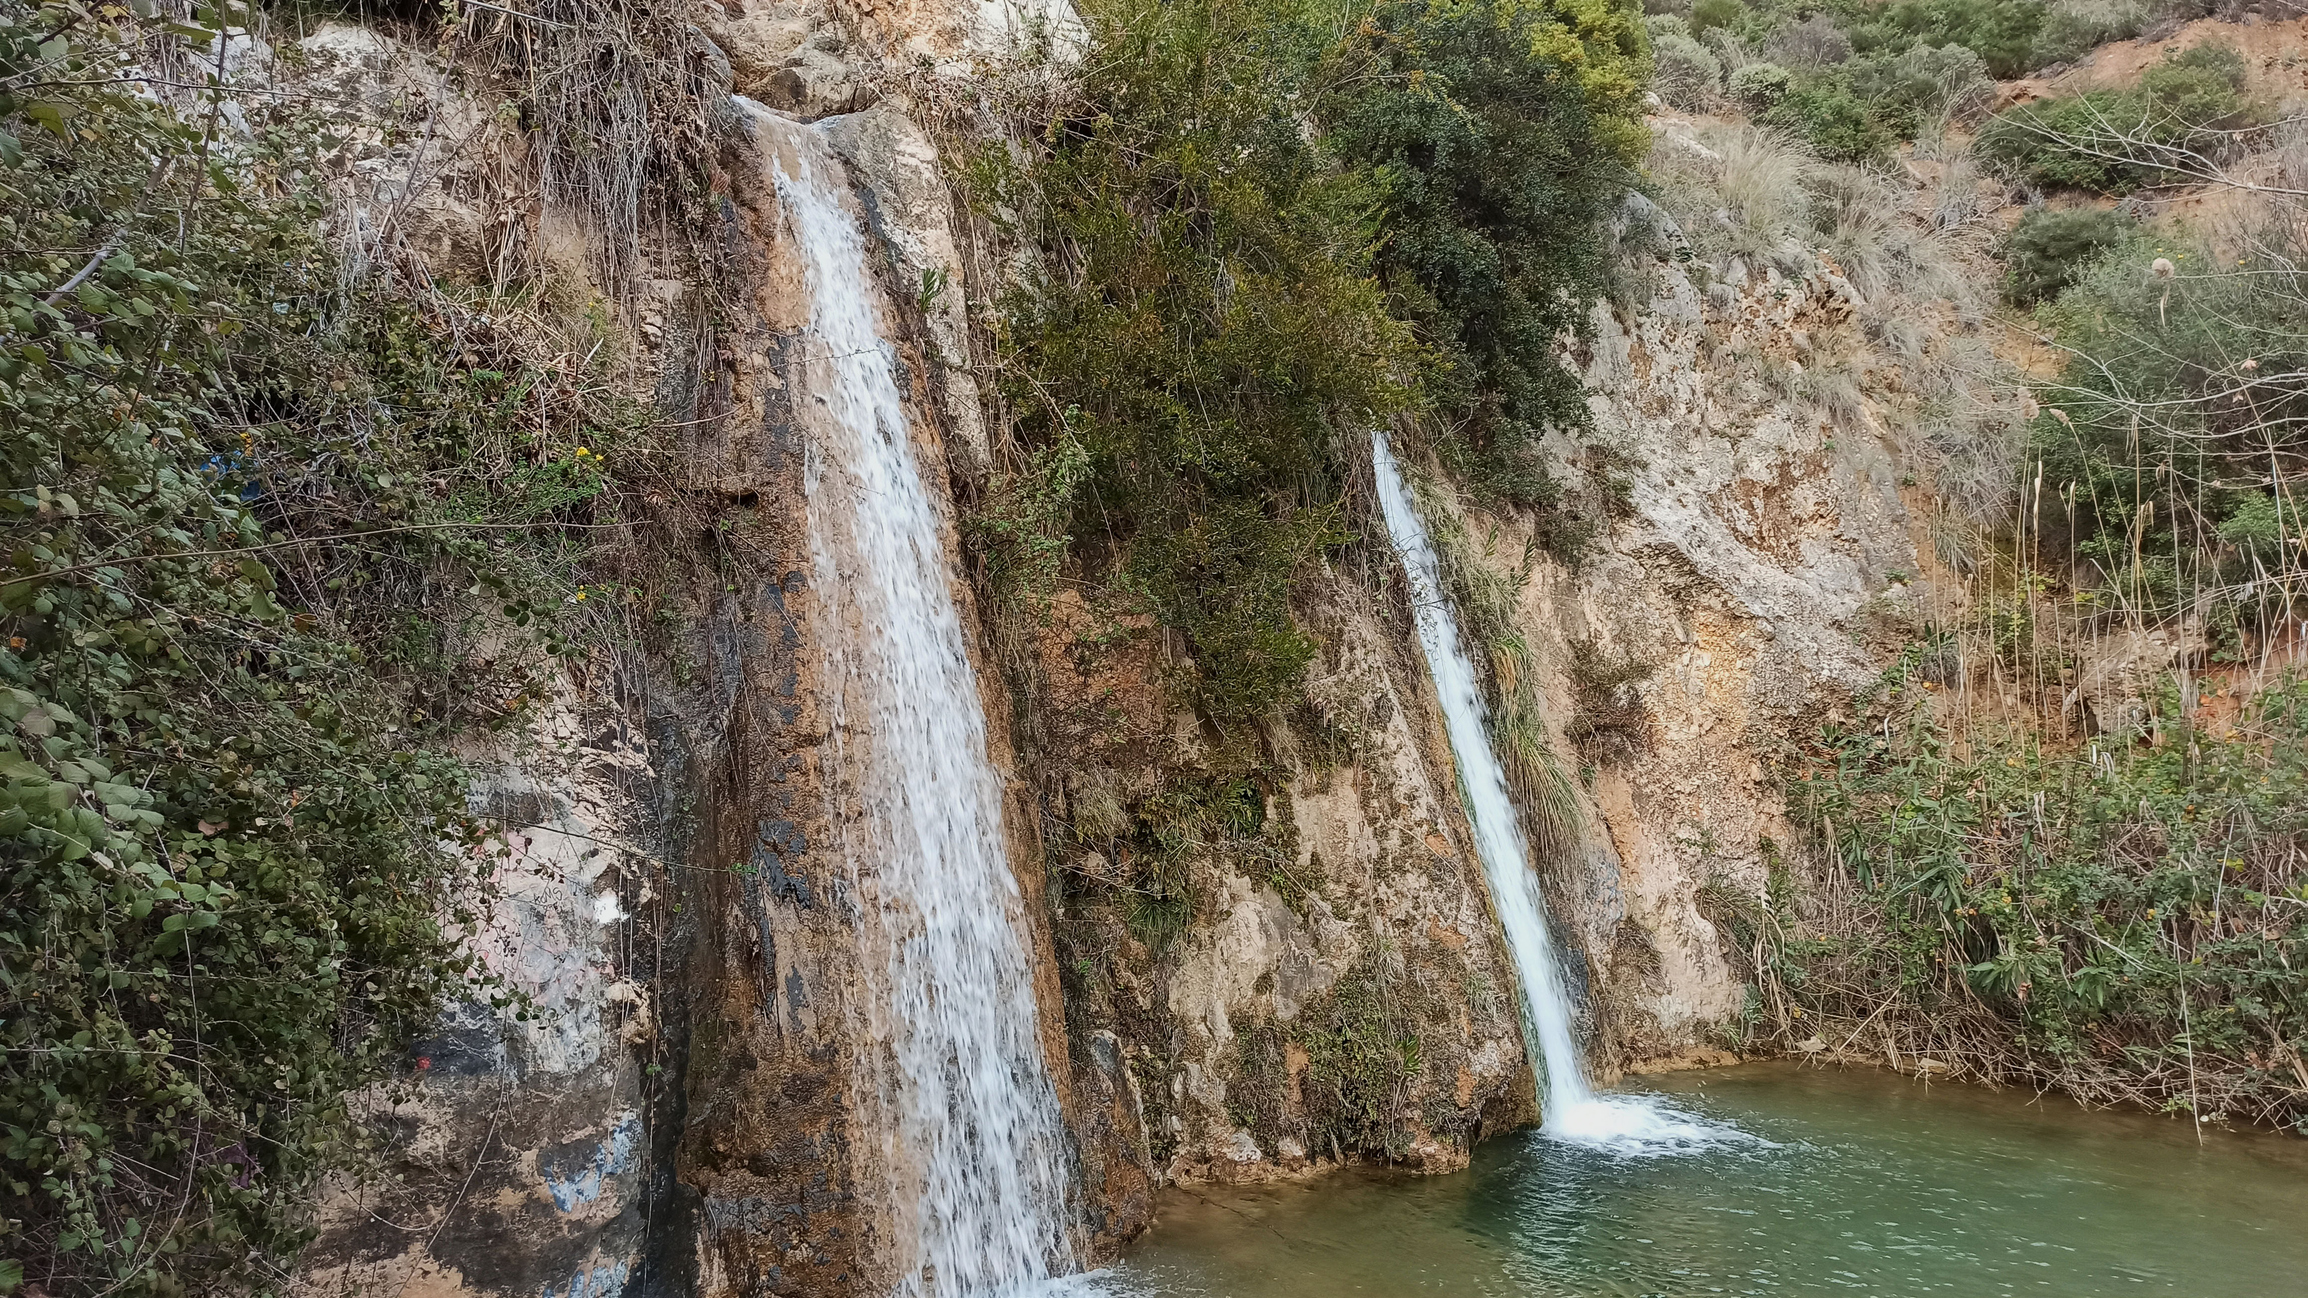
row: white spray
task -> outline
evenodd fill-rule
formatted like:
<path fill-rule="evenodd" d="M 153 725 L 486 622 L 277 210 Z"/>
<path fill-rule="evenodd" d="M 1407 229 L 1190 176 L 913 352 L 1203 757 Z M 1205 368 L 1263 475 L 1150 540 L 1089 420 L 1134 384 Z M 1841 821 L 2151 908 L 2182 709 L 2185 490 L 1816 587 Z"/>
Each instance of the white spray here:
<path fill-rule="evenodd" d="M 1486 705 L 1441 584 L 1438 556 L 1416 510 L 1383 430 L 1374 436 L 1374 468 L 1382 512 L 1406 573 L 1417 632 L 1439 698 L 1475 843 L 1499 921 L 1524 992 L 1526 1039 L 1534 1048 L 1532 1063 L 1544 1081 L 1543 1130 L 1548 1135 L 1629 1155 L 1672 1152 L 1739 1137 L 1646 1097 L 1596 1095 L 1586 1074 L 1573 1031 L 1573 1006 L 1552 940 L 1524 834 L 1486 728 Z"/>
<path fill-rule="evenodd" d="M 891 1180 L 898 1294 L 958 1298 L 1021 1293 L 1074 1268 L 1066 1138 L 1041 1045 L 1023 902 L 1004 849 L 1001 780 L 989 758 L 986 722 L 956 600 L 941 500 L 925 487 L 898 384 L 895 355 L 876 324 L 874 285 L 860 228 L 845 206 L 845 174 L 818 132 L 744 100 L 802 260 L 812 315 L 788 374 L 809 440 L 804 476 L 830 735 L 846 787 L 839 845 L 859 886 L 869 1041 L 883 1049 L 877 1136 Z"/>

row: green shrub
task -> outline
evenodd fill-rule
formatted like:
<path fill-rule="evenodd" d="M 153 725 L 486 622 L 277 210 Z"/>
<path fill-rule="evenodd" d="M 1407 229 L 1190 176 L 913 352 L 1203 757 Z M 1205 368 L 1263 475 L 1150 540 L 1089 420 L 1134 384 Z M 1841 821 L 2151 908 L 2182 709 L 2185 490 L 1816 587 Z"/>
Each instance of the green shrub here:
<path fill-rule="evenodd" d="M 2019 106 L 1991 119 L 1974 144 L 1982 159 L 2004 173 L 2033 184 L 2119 195 L 2167 180 L 2174 149 L 2205 149 L 2217 154 L 2226 145 L 2220 134 L 2258 121 L 2258 108 L 2243 95 L 2244 70 L 2241 58 L 2228 46 L 2208 43 L 2171 55 L 2142 74 L 2139 87 L 2125 90 L 2098 90 Z"/>
<path fill-rule="evenodd" d="M 1988 122 L 1975 141 L 1975 152 L 1994 169 L 2037 186 L 2080 190 L 2109 195 L 2124 195 L 2155 181 L 2156 169 L 2136 159 L 2139 152 L 2125 137 L 2133 131 L 2146 135 L 2153 124 L 2142 96 L 2130 92 L 2094 91 L 2080 95 L 2047 100 L 2010 109 Z"/>
<path fill-rule="evenodd" d="M 2180 52 L 2166 54 L 2162 60 L 2142 72 L 2138 86 L 2159 110 L 2192 127 L 2230 127 L 2243 124 L 2251 109 L 2243 94 L 2246 75 L 2245 59 L 2233 47 L 2220 42 L 2205 42 Z"/>
<path fill-rule="evenodd" d="M 1838 75 L 1808 79 L 1795 86 L 1761 118 L 1763 124 L 1800 136 L 1822 157 L 1831 161 L 1866 162 L 1883 156 L 1899 138 L 1895 130 L 1878 116 L 1870 104 L 1852 93 L 1847 82 Z"/>
<path fill-rule="evenodd" d="M 2046 12 L 2040 0 L 1902 0 L 1880 5 L 1864 0 L 1838 0 L 1830 9 L 1837 15 L 1858 53 L 1894 55 L 1918 45 L 1937 47 L 1956 44 L 1979 53 L 1992 75 L 2001 78 L 2019 77 L 2034 65 L 2033 46 Z"/>
<path fill-rule="evenodd" d="M 1854 95 L 1870 104 L 1874 113 L 1902 138 L 1912 138 L 1928 121 L 1945 116 L 1962 122 L 1984 114 L 1995 102 L 1996 89 L 1983 59 L 1973 50 L 1955 43 L 1938 47 L 1918 43 L 1896 54 L 1879 53 L 1850 61 L 1842 71 Z"/>
<path fill-rule="evenodd" d="M 2254 491 L 2237 493 L 2229 502 L 2227 516 L 2214 529 L 2219 542 L 2236 548 L 2246 562 L 2260 564 L 2270 571 L 2280 571 L 2296 562 L 2286 551 L 2308 535 L 2300 502 L 2287 496 L 2281 502 L 2275 494 Z"/>
<path fill-rule="evenodd" d="M 1771 63 L 1757 63 L 1741 67 L 1731 75 L 1727 85 L 1729 94 L 1750 114 L 1763 114 L 1786 98 L 1793 84 L 1793 78 L 1787 69 Z"/>
<path fill-rule="evenodd" d="M 1714 54 L 1689 35 L 1678 18 L 1651 20 L 1651 45 L 1654 62 L 1653 87 L 1670 106 L 1691 111 L 1702 110 L 1722 84 L 1721 64 Z"/>
<path fill-rule="evenodd" d="M 2028 307 L 2053 297 L 2074 281 L 2088 264 L 2109 249 L 2125 242 L 2136 231 L 2136 221 L 2117 211 L 2089 208 L 2062 210 L 2039 208 L 2027 212 L 1997 250 L 2005 263 L 2004 296 L 2013 306 Z"/>
<path fill-rule="evenodd" d="M 1749 16 L 1748 7 L 1740 0 L 1695 0 L 1689 12 L 1688 20 L 1691 31 L 1696 35 L 1715 28 L 1734 29 L 1742 26 Z"/>
<path fill-rule="evenodd" d="M 1588 305 L 1601 291 L 1607 255 L 1605 223 L 1631 178 L 1627 156 L 1616 151 L 1617 129 L 1632 101 L 1583 95 L 1532 55 L 1538 36 L 1521 10 L 1415 0 L 1382 8 L 1366 30 L 1368 68 L 1322 106 L 1335 156 L 1370 175 L 1381 213 L 1377 265 L 1397 310 L 1441 362 L 1428 371 L 1427 392 L 1451 429 L 1441 449 L 1479 490 L 1519 504 L 1543 508 L 1554 503 L 1552 483 L 1536 453 L 1536 438 L 1547 424 L 1582 428 L 1588 415 L 1579 380 L 1557 361 L 1555 340 L 1586 330 Z"/>
<path fill-rule="evenodd" d="M 1605 214 L 1624 187 L 1637 141 L 1643 31 L 1631 8 L 1392 1 L 1346 30 L 1267 0 L 1121 1 L 1089 13 L 1099 45 L 1078 99 L 1044 126 L 1045 150 L 1022 171 L 995 155 L 980 168 L 988 212 L 1024 212 L 1047 271 L 1008 300 L 1002 350 L 1027 461 L 997 481 L 973 529 L 1006 586 L 1045 586 L 1069 553 L 1140 597 L 1189 643 L 1195 702 L 1221 723 L 1265 716 L 1288 699 L 1314 649 L 1289 610 L 1295 575 L 1337 543 L 1346 451 L 1377 422 L 1430 403 L 1451 415 L 1446 448 L 1537 503 L 1547 482 L 1532 445 L 1540 424 L 1584 419 L 1578 384 L 1554 359 L 1557 338 L 1580 330 L 1601 278 Z"/>
<path fill-rule="evenodd" d="M 2076 60 L 2104 43 L 2135 38 L 2164 11 L 2175 11 L 2192 17 L 2206 7 L 2195 0 L 2182 0 L 2176 5 L 2163 0 L 2049 0 L 2043 26 L 2035 40 L 2034 59 L 2039 66 Z"/>
<path fill-rule="evenodd" d="M 2303 489 L 2294 466 L 2308 449 L 2308 346 L 2308 294 L 2295 244 L 2281 242 L 2260 258 L 2222 263 L 2203 247 L 2138 238 L 2083 266 L 2074 283 L 2048 308 L 2045 323 L 2070 357 L 2057 380 L 2038 387 L 2043 409 L 2030 431 L 2048 496 L 2073 503 L 2045 510 L 2046 545 L 2074 553 L 2092 606 L 2120 605 L 2150 620 L 2187 612 L 2249 622 L 2298 616 L 2286 591 L 2301 568 L 2301 555 L 2261 543 L 2278 499 L 2299 500 Z M 2160 254 L 2171 269 L 2167 277 L 2150 268 Z"/>
<path fill-rule="evenodd" d="M 1328 164 L 1300 124 L 1328 51 L 1318 37 L 1260 0 L 1201 0 L 1177 6 L 1126 0 L 1089 13 L 1102 55 L 1088 63 L 1082 101 L 1045 125 L 1046 152 L 1022 175 L 997 161 L 984 176 L 993 204 L 1030 214 L 1048 271 L 1011 293 L 1003 336 L 1012 396 L 1029 449 L 1078 444 L 1078 466 L 1033 499 L 1039 513 L 1063 512 L 1073 545 L 1120 556 L 1116 577 L 1187 637 L 1194 661 L 1191 693 L 1222 721 L 1264 715 L 1293 685 L 1314 650 L 1288 610 L 1293 574 L 1337 539 L 1338 439 L 1410 405 L 1418 362 L 1408 331 L 1392 319 L 1368 268 L 1365 182 Z M 1058 560 L 1045 545 L 1035 561 L 1049 570 Z"/>
<path fill-rule="evenodd" d="M 1765 124 L 1801 137 L 1826 159 L 1869 162 L 1883 155 L 1895 142 L 1912 138 L 1936 120 L 1969 118 L 1992 104 L 1994 87 L 1979 56 L 1964 46 L 1913 44 L 1895 51 L 1881 50 L 1796 73 L 1771 63 L 1749 64 L 1730 75 L 1730 93 L 1750 114 Z"/>
<path fill-rule="evenodd" d="M 1333 988 L 1310 998 L 1293 1026 L 1308 1057 L 1302 1087 L 1307 1122 L 1319 1150 L 1324 1147 L 1400 1151 L 1405 1135 L 1401 1120 L 1404 1093 L 1421 1071 L 1423 1042 L 1401 1011 L 1386 955 L 1373 953 L 1346 970 Z"/>
<path fill-rule="evenodd" d="M 1812 13 L 1802 22 L 1781 24 L 1764 44 L 1764 53 L 1769 60 L 1785 66 L 1813 69 L 1837 65 L 1849 59 L 1854 53 L 1853 43 L 1826 11 Z"/>

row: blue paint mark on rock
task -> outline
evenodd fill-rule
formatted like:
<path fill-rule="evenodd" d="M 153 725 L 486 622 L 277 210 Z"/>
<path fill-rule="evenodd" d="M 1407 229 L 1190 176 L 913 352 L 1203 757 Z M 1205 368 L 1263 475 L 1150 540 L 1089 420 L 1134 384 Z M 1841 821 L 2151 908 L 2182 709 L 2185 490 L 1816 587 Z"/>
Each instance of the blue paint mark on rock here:
<path fill-rule="evenodd" d="M 639 1113 L 629 1110 L 620 1117 L 607 1138 L 586 1148 L 581 1144 L 546 1151 L 538 1160 L 547 1188 L 560 1212 L 567 1213 L 601 1198 L 608 1177 L 628 1171 L 633 1166 L 643 1133 Z"/>
<path fill-rule="evenodd" d="M 594 1267 L 589 1271 L 583 1268 L 574 1273 L 569 1287 L 558 1290 L 549 1282 L 541 1289 L 541 1298 L 622 1298 L 630 1273 L 630 1262 L 620 1260 Z"/>

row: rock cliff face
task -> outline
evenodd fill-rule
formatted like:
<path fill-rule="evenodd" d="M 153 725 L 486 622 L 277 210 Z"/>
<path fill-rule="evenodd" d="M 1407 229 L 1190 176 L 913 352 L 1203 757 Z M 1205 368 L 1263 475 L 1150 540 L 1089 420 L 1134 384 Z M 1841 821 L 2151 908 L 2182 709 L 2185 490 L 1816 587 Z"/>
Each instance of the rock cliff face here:
<path fill-rule="evenodd" d="M 1132 921 L 1130 895 L 1103 886 L 1122 863 L 1088 847 L 1052 848 L 1050 867 L 1065 878 L 1054 910 L 1075 1048 L 1122 1060 L 1145 1172 L 1154 1180 L 1251 1179 L 1297 1174 L 1350 1157 L 1390 1158 L 1438 1171 L 1462 1164 L 1478 1134 L 1533 1114 L 1512 969 L 1497 942 L 1430 688 L 1407 629 L 1407 611 L 1361 581 L 1337 574 L 1306 602 L 1324 643 L 1301 733 L 1263 738 L 1283 750 L 1286 770 L 1245 813 L 1257 832 L 1187 852 L 1181 864 L 1194 909 L 1173 934 Z M 1207 777 L 1221 742 L 1165 697 L 1158 638 L 1071 592 L 1061 595 L 1035 638 L 1029 688 L 1038 705 L 1032 737 L 1045 817 L 1083 827 L 1159 790 Z"/>
<path fill-rule="evenodd" d="M 1865 408 L 1837 418 L 1792 400 L 1728 358 L 1744 355 L 1803 365 L 1809 336 L 1839 323 L 1858 304 L 1855 292 L 1829 267 L 1804 278 L 1736 273 L 1700 293 L 1668 241 L 1658 257 L 1640 253 L 1653 295 L 1633 308 L 1597 307 L 1595 339 L 1583 362 L 1596 429 L 1588 448 L 1557 447 L 1578 488 L 1616 496 L 1615 516 L 1576 571 L 1527 551 L 1528 526 L 1472 513 L 1465 522 L 1482 560 L 1518 583 L 1517 623 L 1539 662 L 1558 751 L 1577 772 L 1585 842 L 1546 875 L 1555 910 L 1588 958 L 1597 1041 L 1589 1053 L 1603 1069 L 1656 1067 L 1707 1054 L 1712 1029 L 1743 1008 L 1741 961 L 1709 919 L 1710 895 L 1761 896 L 1790 828 L 1768 763 L 1784 738 L 1812 731 L 1879 671 L 1913 609 L 1916 550 L 1894 454 Z"/>
<path fill-rule="evenodd" d="M 681 479 L 623 541 L 658 574 L 633 645 L 577 669 L 536 748 L 475 755 L 501 774 L 485 793 L 514 847 L 485 952 L 519 1005 L 458 1007 L 390 1089 L 362 1100 L 383 1148 L 380 1167 L 333 1187 L 299 1283 L 314 1295 L 357 1283 L 408 1295 L 880 1294 L 892 1281 L 880 1177 L 858 1129 L 874 1044 L 861 1033 L 857 939 L 861 886 L 826 848 L 838 806 L 816 669 L 822 637 L 800 506 L 812 415 L 791 378 L 807 297 L 756 135 L 722 114 L 716 229 L 684 233 L 710 253 L 717 284 L 686 283 L 663 265 L 639 274 L 635 363 L 680 439 Z M 1440 1170 L 1462 1165 L 1476 1139 L 1535 1114 L 1512 970 L 1499 945 L 1391 555 L 1366 546 L 1300 597 L 1300 615 L 1323 643 L 1300 714 L 1253 738 L 1280 774 L 1247 795 L 1237 836 L 1179 854 L 1191 912 L 1150 928 L 1111 885 L 1120 867 L 1080 830 L 1125 803 L 1216 770 L 1224 736 L 1180 711 L 1163 684 L 1169 646 L 1141 617 L 1070 590 L 1044 610 L 972 613 L 1014 863 L 1032 910 L 1045 1050 L 1077 1141 L 1082 1204 L 1099 1251 L 1146 1227 L 1161 1183 L 1306 1174 L 1359 1157 Z M 1580 568 L 1530 558 L 1528 523 L 1465 513 L 1474 559 L 1512 577 L 1586 829 L 1546 874 L 1608 1069 L 1687 1056 L 1742 1005 L 1741 976 L 1705 913 L 1710 887 L 1760 892 L 1783 827 L 1762 763 L 1777 736 L 1808 725 L 1873 667 L 1869 622 L 1913 562 L 1893 466 L 1864 429 L 1839 432 L 1712 363 L 1721 349 L 1795 350 L 1806 321 L 1842 310 L 1838 280 L 1753 278 L 1708 301 L 1668 259 L 1646 304 L 1600 315 L 1587 378 L 1623 509 Z M 965 502 L 985 479 L 998 436 L 968 364 L 987 275 L 907 78 L 967 78 L 1017 41 L 1079 38 L 1063 8 L 751 2 L 701 7 L 694 31 L 701 74 L 797 118 L 823 119 L 883 260 L 882 308 L 920 449 Z M 371 32 L 332 23 L 304 41 L 310 66 L 354 89 L 385 129 L 346 162 L 348 213 L 415 213 L 392 246 L 453 279 L 486 280 L 493 217 L 460 177 L 511 147 L 440 66 Z M 532 246 L 580 279 L 595 230 L 534 203 Z M 410 142 L 415 122 L 456 124 L 432 146 Z M 1645 667 L 1598 688 L 1597 661 Z"/>

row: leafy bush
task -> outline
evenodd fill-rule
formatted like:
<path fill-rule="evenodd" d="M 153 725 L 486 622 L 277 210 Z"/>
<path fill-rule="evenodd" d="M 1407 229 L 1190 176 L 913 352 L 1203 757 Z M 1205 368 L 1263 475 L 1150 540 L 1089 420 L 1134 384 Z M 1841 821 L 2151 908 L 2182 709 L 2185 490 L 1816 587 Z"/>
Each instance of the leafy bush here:
<path fill-rule="evenodd" d="M 2155 620 L 2188 612 L 2232 619 L 2294 617 L 2285 589 L 2302 560 L 2269 547 L 2233 549 L 2256 534 L 2252 519 L 2272 519 L 2275 499 L 2300 497 L 2295 464 L 2308 423 L 2308 347 L 2308 288 L 2289 243 L 2245 264 L 2221 263 L 2203 248 L 2138 239 L 2088 265 L 2050 308 L 2046 321 L 2069 358 L 2057 381 L 2038 387 L 2044 409 L 2033 424 L 2034 452 L 2050 491 L 2072 503 L 2045 510 L 2046 545 L 2071 551 L 2088 576 L 2082 598 Z M 2223 536 L 2221 528 L 2240 518 L 2237 536 Z M 2161 254 L 2169 276 L 2151 268 Z"/>
<path fill-rule="evenodd" d="M 1875 159 L 1888 152 L 1899 136 L 1867 103 L 1852 92 L 1847 81 L 1840 77 L 1819 77 L 1798 83 L 1760 119 L 1765 125 L 1799 135 L 1822 157 L 1832 161 L 1863 162 Z"/>
<path fill-rule="evenodd" d="M 1027 232 L 1051 254 L 1044 273 L 1012 293 L 1003 339 L 1022 433 L 1031 448 L 1078 444 L 1081 464 L 1039 508 L 1063 511 L 1075 543 L 1120 543 L 1120 578 L 1190 640 L 1197 700 L 1222 720 L 1264 715 L 1295 681 L 1314 648 L 1292 621 L 1288 603 L 1293 573 L 1337 538 L 1335 442 L 1344 430 L 1408 407 L 1417 363 L 1408 331 L 1392 319 L 1368 269 L 1362 181 L 1328 166 L 1302 130 L 1298 106 L 1318 93 L 1324 47 L 1258 0 L 1204 0 L 1170 7 L 1133 0 L 1091 13 L 1103 54 L 1089 64 L 1082 100 L 1046 124 L 1047 150 L 1024 175 L 993 162 L 988 197 L 1037 221 Z"/>
<path fill-rule="evenodd" d="M 1842 63 L 1854 54 L 1854 44 L 1826 11 L 1814 12 L 1802 22 L 1782 25 L 1767 40 L 1763 50 L 1768 59 L 1784 66 L 1818 68 Z"/>
<path fill-rule="evenodd" d="M 1679 17 L 1654 18 L 1649 23 L 1654 66 L 1653 87 L 1670 106 L 1689 111 L 1702 110 L 1723 83 L 1720 60 L 1690 35 Z"/>
<path fill-rule="evenodd" d="M 2075 59 L 2106 43 L 2136 37 L 2155 16 L 2159 7 L 2157 0 L 2051 0 L 2035 43 L 2035 62 L 2046 65 Z"/>
<path fill-rule="evenodd" d="M 1770 63 L 1754 63 L 1740 68 L 1730 76 L 1727 88 L 1732 97 L 1750 114 L 1764 114 L 1786 98 L 1793 84 L 1793 77 L 1786 68 Z"/>
<path fill-rule="evenodd" d="M 2129 92 L 2095 91 L 2018 106 L 1990 120 L 1975 141 L 1975 150 L 1985 163 L 2004 174 L 2044 187 L 2073 189 L 2120 196 L 2154 182 L 2157 171 L 2139 160 L 2127 136 L 2134 130 L 2146 135 L 2154 122 L 2142 97 Z"/>
<path fill-rule="evenodd" d="M 2128 215 L 2112 210 L 2088 208 L 2064 210 L 2037 208 L 2026 213 L 1997 250 L 2006 264 L 2003 296 L 2014 306 L 2028 307 L 2053 297 L 2072 283 L 2091 261 L 2132 237 L 2137 225 Z"/>
<path fill-rule="evenodd" d="M 1994 105 L 1997 90 L 1980 55 L 1961 45 L 1934 46 L 1919 44 L 1893 55 L 1876 54 L 1851 62 L 1844 73 L 1855 95 L 1870 103 L 1874 113 L 1902 138 L 1911 138 L 1931 119 L 1946 117 L 1961 121 L 1974 120 Z"/>
<path fill-rule="evenodd" d="M 2240 124 L 2251 110 L 2243 95 L 2246 73 L 2245 60 L 2233 47 L 2219 42 L 2204 42 L 2181 52 L 2171 53 L 2141 73 L 2139 87 L 2157 108 L 2194 127 L 2222 127 Z"/>
<path fill-rule="evenodd" d="M 553 383 L 542 371 L 482 368 L 495 350 L 483 323 L 450 340 L 447 323 L 345 285 L 319 234 L 318 160 L 259 112 L 251 139 L 226 140 L 107 79 L 133 32 L 53 3 L 0 26 L 0 294 L 12 322 L 0 363 L 0 737 L 0 1181 L 8 1195 L 0 1292 L 23 1280 L 50 1294 L 160 1295 L 266 1287 L 308 1235 L 310 1193 L 321 1170 L 351 1163 L 343 1094 L 376 1079 L 447 994 L 474 991 L 475 970 L 455 939 L 485 894 L 484 826 L 467 810 L 465 772 L 444 745 L 450 729 L 517 719 L 549 658 L 565 568 L 545 555 L 560 524 L 594 518 L 614 435 L 574 452 L 539 426 Z M 532 633 L 506 637 L 497 675 L 467 675 L 455 652 L 410 650 L 400 633 L 422 590 L 430 629 L 484 612 L 443 592 L 472 589 L 503 600 Z M 531 453 L 527 473 L 499 479 L 496 454 L 517 443 Z"/>
<path fill-rule="evenodd" d="M 1979 54 L 1994 77 L 2007 78 L 2023 75 L 2034 63 L 2033 46 L 2045 18 L 2042 0 L 1901 0 L 1880 6 L 1867 0 L 1839 0 L 1832 7 L 1858 53 L 1894 55 L 1918 45 L 1960 45 Z"/>
<path fill-rule="evenodd" d="M 2243 95 L 2244 69 L 2241 57 L 2230 47 L 2210 42 L 2166 57 L 2142 74 L 2139 86 L 2125 90 L 2100 90 L 2018 106 L 1990 120 L 1974 144 L 1981 158 L 2004 173 L 2034 184 L 2117 195 L 2162 182 L 2187 161 L 2183 153 L 2200 150 L 2217 157 L 2229 143 L 2220 133 L 2248 125 L 2258 119 L 2258 108 Z"/>
<path fill-rule="evenodd" d="M 1638 147 L 1643 34 L 1634 12 L 1611 5 L 1482 5 L 1392 0 L 1344 35 L 1293 7 L 1259 0 L 1123 1 L 1090 13 L 1100 50 L 1076 99 L 1037 131 L 1048 147 L 1022 171 L 993 156 L 980 168 L 989 210 L 1027 213 L 1019 233 L 1045 250 L 1044 273 L 1011 295 L 1002 345 L 1027 461 L 998 482 L 975 528 L 1001 569 L 1029 586 L 1053 579 L 1066 551 L 1100 564 L 1189 641 L 1195 701 L 1222 723 L 1265 716 L 1290 695 L 1314 649 L 1289 612 L 1294 575 L 1338 542 L 1345 445 L 1360 444 L 1372 424 L 1431 402 L 1452 415 L 1451 447 L 1540 500 L 1546 479 L 1530 448 L 1538 424 L 1584 417 L 1577 384 L 1554 359 L 1557 336 L 1580 330 L 1601 275 L 1604 213 L 1625 186 L 1628 150 Z"/>
<path fill-rule="evenodd" d="M 1578 380 L 1556 360 L 1556 339 L 1585 330 L 1588 304 L 1602 290 L 1607 218 L 1630 180 L 1629 157 L 1618 151 L 1633 113 L 1633 88 L 1601 96 L 1567 83 L 1530 51 L 1543 46 L 1542 31 L 1521 9 L 1412 0 L 1383 8 L 1365 28 L 1367 69 L 1322 104 L 1335 156 L 1370 175 L 1381 215 L 1376 264 L 1395 305 L 1441 362 L 1428 372 L 1426 390 L 1452 429 L 1442 448 L 1471 481 L 1514 503 L 1543 507 L 1554 502 L 1534 442 L 1546 424 L 1583 427 L 1587 411 Z M 1630 17 L 1603 44 L 1622 52 L 1640 37 Z"/>
<path fill-rule="evenodd" d="M 1701 34 L 1715 28 L 1734 29 L 1742 25 L 1749 16 L 1749 10 L 1742 0 L 1695 0 L 1690 9 L 1688 19 L 1691 31 L 1695 34 Z"/>

